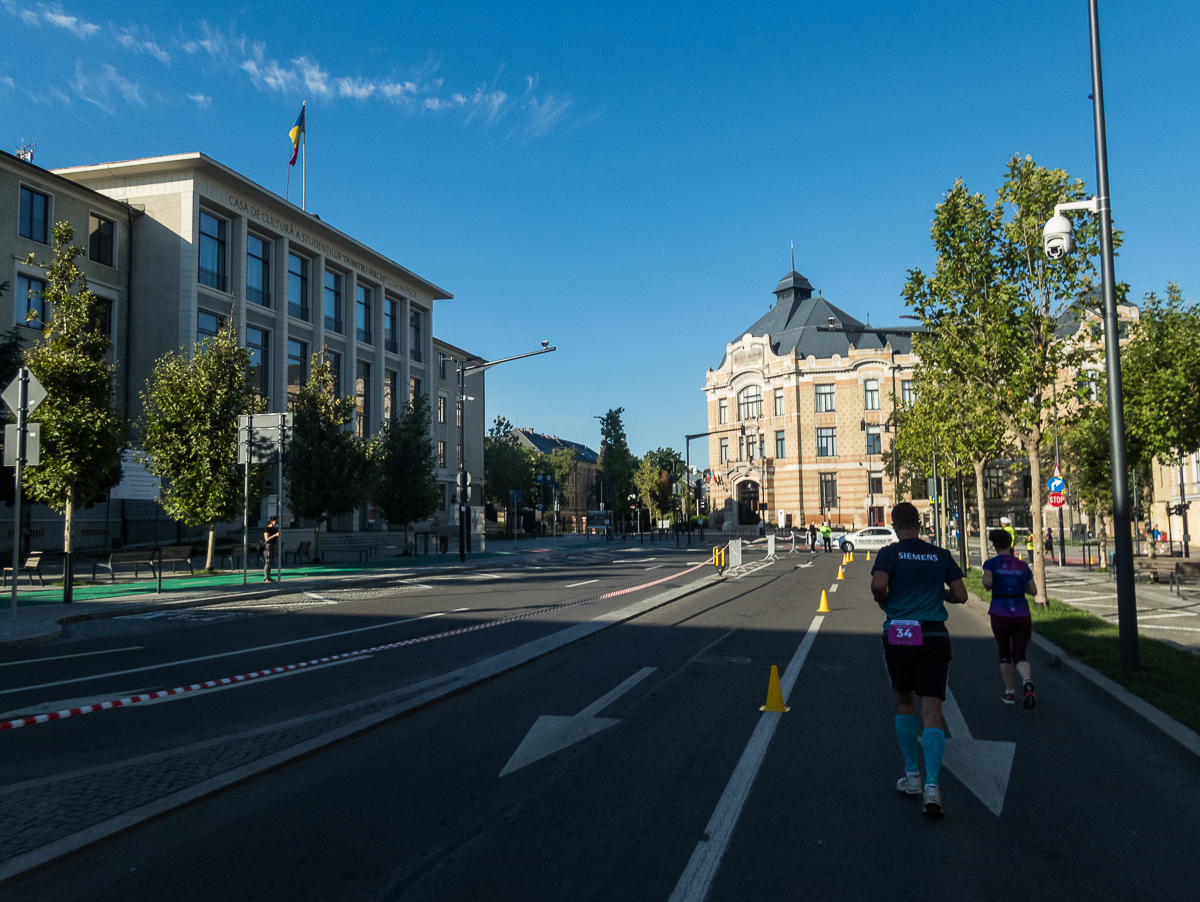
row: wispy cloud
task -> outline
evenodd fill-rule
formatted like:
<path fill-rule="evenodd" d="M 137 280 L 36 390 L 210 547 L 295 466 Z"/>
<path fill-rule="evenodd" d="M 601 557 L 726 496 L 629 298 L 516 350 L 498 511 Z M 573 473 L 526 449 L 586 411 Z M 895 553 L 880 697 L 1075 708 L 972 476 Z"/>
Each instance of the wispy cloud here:
<path fill-rule="evenodd" d="M 521 106 L 528 116 L 528 121 L 524 132 L 527 139 L 540 138 L 555 126 L 567 113 L 574 104 L 574 99 L 568 95 L 564 96 L 546 95 L 542 97 L 536 96 L 537 78 L 527 78 L 527 89 L 522 99 Z"/>
<path fill-rule="evenodd" d="M 213 97 L 197 93 L 187 95 L 188 99 L 194 101 L 200 109 L 206 109 L 212 106 L 212 98 Z"/>
<path fill-rule="evenodd" d="M 15 89 L 15 83 L 12 77 L 8 76 L 0 76 L 0 85 L 5 86 L 10 89 Z"/>
<path fill-rule="evenodd" d="M 66 30 L 79 37 L 85 39 L 90 38 L 101 30 L 100 26 L 83 20 L 64 12 L 58 4 L 49 7 L 39 4 L 43 19 L 50 25 Z"/>
<path fill-rule="evenodd" d="M 169 65 L 172 59 L 169 53 L 161 48 L 152 38 L 143 39 L 139 29 L 134 26 L 124 28 L 113 28 L 112 34 L 114 39 L 125 48 L 137 53 L 145 53 L 153 56 L 165 65 Z"/>
<path fill-rule="evenodd" d="M 68 82 L 75 95 L 81 99 L 98 107 L 107 113 L 113 114 L 112 102 L 117 95 L 130 105 L 143 108 L 148 106 L 141 96 L 138 83 L 130 80 L 121 75 L 115 67 L 109 64 L 103 65 L 98 72 L 89 73 L 85 71 L 82 62 L 77 62 L 75 78 Z"/>
<path fill-rule="evenodd" d="M 33 26 L 37 26 L 41 24 L 41 18 L 38 13 L 30 9 L 22 7 L 11 0 L 2 0 L 3 5 L 8 12 L 22 20 L 26 25 Z"/>

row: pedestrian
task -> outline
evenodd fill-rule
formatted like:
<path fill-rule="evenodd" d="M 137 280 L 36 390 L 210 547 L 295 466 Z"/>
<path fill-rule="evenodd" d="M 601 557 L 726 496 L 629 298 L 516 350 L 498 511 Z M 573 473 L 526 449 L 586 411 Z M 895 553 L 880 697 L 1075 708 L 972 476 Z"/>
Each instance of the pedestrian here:
<path fill-rule="evenodd" d="M 828 520 L 825 520 L 820 530 L 823 540 L 824 551 L 829 554 L 832 550 L 831 543 L 831 537 L 832 529 Z"/>
<path fill-rule="evenodd" d="M 1050 556 L 1051 563 L 1055 562 L 1053 535 L 1052 529 L 1048 526 L 1044 542 L 1044 552 Z"/>
<path fill-rule="evenodd" d="M 905 763 L 905 775 L 896 782 L 896 789 L 910 795 L 923 795 L 924 814 L 935 818 L 943 814 L 939 782 L 945 743 L 942 709 L 952 654 L 945 602 L 965 604 L 968 598 L 961 570 L 949 552 L 920 539 L 921 524 L 919 512 L 911 502 L 901 502 L 892 509 L 891 518 L 898 541 L 879 550 L 872 572 L 871 593 L 885 613 L 882 649 L 895 699 L 895 731 Z M 914 694 L 921 696 L 922 744 L 924 752 L 926 772 L 923 789 L 918 762 L 918 733 L 915 716 Z"/>
<path fill-rule="evenodd" d="M 1033 562 L 1034 548 L 1035 537 L 1031 530 L 1027 533 L 1025 542 L 1028 561 L 1031 566 Z"/>
<path fill-rule="evenodd" d="M 1026 595 L 1037 595 L 1031 569 L 1013 553 L 1010 537 L 1002 530 L 993 530 L 988 538 L 998 553 L 983 564 L 982 580 L 984 588 L 991 591 L 992 597 L 989 613 L 993 633 L 999 647 L 1000 669 L 1005 686 L 1002 702 L 1007 705 L 1015 705 L 1016 701 L 1013 682 L 1014 663 L 1023 680 L 1023 707 L 1030 710 L 1036 706 L 1035 688 L 1031 678 L 1031 669 L 1026 657 L 1026 650 L 1032 634 L 1031 615 Z"/>
<path fill-rule="evenodd" d="M 809 523 L 808 539 L 810 554 L 815 553 L 817 545 L 817 527 L 815 523 Z"/>
<path fill-rule="evenodd" d="M 1017 537 L 1010 518 L 1006 516 L 1002 516 L 1000 519 L 1001 528 L 1008 533 L 1011 539 L 1011 545 L 1014 549 L 1016 547 Z"/>
<path fill-rule="evenodd" d="M 264 582 L 273 582 L 271 574 L 277 559 L 279 532 L 277 524 L 279 519 L 275 516 L 270 516 L 263 537 L 262 543 L 264 562 Z"/>

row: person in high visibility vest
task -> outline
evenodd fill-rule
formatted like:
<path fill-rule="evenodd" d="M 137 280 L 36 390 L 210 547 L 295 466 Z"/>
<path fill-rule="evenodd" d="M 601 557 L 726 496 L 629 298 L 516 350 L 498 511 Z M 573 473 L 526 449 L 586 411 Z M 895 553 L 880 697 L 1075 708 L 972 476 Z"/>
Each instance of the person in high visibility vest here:
<path fill-rule="evenodd" d="M 1029 563 L 1033 564 L 1034 544 L 1034 535 L 1031 531 L 1026 538 L 1026 549 Z"/>
<path fill-rule="evenodd" d="M 1015 530 L 1012 526 L 1012 522 L 1010 518 L 1005 516 L 1000 518 L 1001 528 L 1008 533 L 1012 541 L 1010 547 L 1014 548 L 1016 547 L 1017 539 Z"/>
<path fill-rule="evenodd" d="M 832 529 L 827 519 L 821 526 L 820 531 L 823 539 L 824 549 L 826 553 L 830 553 L 832 549 L 831 546 L 831 537 Z"/>

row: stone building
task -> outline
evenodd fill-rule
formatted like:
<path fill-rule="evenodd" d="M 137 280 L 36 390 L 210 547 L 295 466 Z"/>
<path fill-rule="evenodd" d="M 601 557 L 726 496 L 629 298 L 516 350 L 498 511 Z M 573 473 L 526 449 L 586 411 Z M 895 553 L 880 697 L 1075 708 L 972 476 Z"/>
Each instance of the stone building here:
<path fill-rule="evenodd" d="M 708 416 L 711 509 L 732 525 L 755 525 L 762 518 L 774 525 L 802 526 L 827 520 L 853 529 L 884 521 L 884 512 L 896 497 L 896 484 L 884 461 L 895 403 L 911 396 L 912 344 L 909 336 L 864 324 L 824 299 L 804 276 L 792 270 L 774 287 L 775 301 L 768 312 L 727 345 L 719 367 L 707 370 L 705 390 Z"/>
<path fill-rule="evenodd" d="M 558 486 L 559 524 L 568 531 L 582 530 L 588 510 L 598 503 L 595 484 L 598 459 L 597 452 L 581 444 L 521 428 L 514 428 L 510 434 L 516 437 L 520 445 L 541 454 L 550 454 L 560 449 L 566 448 L 574 453 L 577 464 L 576 473 L 571 476 L 567 484 Z"/>

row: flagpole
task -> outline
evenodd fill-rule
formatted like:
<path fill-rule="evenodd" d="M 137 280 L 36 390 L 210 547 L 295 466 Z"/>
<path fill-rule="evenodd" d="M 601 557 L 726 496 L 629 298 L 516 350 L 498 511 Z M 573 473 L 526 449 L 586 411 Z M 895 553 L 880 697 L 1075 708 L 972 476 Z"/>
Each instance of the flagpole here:
<path fill-rule="evenodd" d="M 306 211 L 306 141 L 307 123 L 305 118 L 305 125 L 301 135 L 302 141 L 302 146 L 301 150 L 302 156 L 302 211 Z M 304 106 L 306 109 L 306 100 Z"/>

